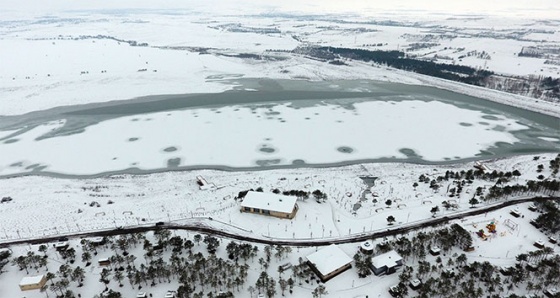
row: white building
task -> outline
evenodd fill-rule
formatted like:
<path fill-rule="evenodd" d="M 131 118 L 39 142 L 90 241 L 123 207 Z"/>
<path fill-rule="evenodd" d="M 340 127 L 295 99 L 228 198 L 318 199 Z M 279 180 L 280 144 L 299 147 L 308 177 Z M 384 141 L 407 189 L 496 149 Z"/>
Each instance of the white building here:
<path fill-rule="evenodd" d="M 19 285 L 21 291 L 40 289 L 45 285 L 46 281 L 46 275 L 40 275 L 36 276 L 33 276 L 23 277 L 20 282 Z"/>
<path fill-rule="evenodd" d="M 333 244 L 305 257 L 308 259 L 308 264 L 311 268 L 319 277 L 323 283 L 327 281 L 350 268 L 351 268 L 352 259 L 337 246 Z"/>
<path fill-rule="evenodd" d="M 249 191 L 245 196 L 241 204 L 241 211 L 245 212 L 261 214 L 273 216 L 281 218 L 287 218 L 292 219 L 298 211 L 297 198 L 293 196 L 286 196 L 259 192 Z"/>
<path fill-rule="evenodd" d="M 399 267 L 403 265 L 403 261 L 401 257 L 396 251 L 392 250 L 388 252 L 377 256 L 372 258 L 372 270 L 375 275 L 386 274 L 390 274 L 395 272 Z"/>

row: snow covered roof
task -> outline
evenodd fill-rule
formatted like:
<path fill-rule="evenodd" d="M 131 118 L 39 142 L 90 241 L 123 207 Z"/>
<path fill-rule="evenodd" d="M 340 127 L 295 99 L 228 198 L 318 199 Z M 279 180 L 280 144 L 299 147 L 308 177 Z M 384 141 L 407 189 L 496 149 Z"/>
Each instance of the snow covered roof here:
<path fill-rule="evenodd" d="M 22 286 L 28 285 L 32 285 L 40 283 L 44 276 L 45 275 L 39 275 L 37 276 L 31 276 L 23 277 L 20 282 L 19 285 Z"/>
<path fill-rule="evenodd" d="M 54 247 L 59 248 L 60 248 L 64 247 L 69 246 L 68 242 L 57 242 L 59 243 L 55 243 L 54 246 Z"/>
<path fill-rule="evenodd" d="M 388 252 L 377 256 L 372 258 L 372 265 L 376 268 L 381 268 L 385 266 L 389 267 L 387 268 L 393 267 L 398 265 L 397 263 L 398 261 L 402 261 L 402 258 L 396 251 L 392 250 Z"/>
<path fill-rule="evenodd" d="M 322 275 L 326 275 L 352 262 L 352 259 L 337 246 L 333 244 L 306 257 Z"/>
<path fill-rule="evenodd" d="M 104 241 L 104 238 L 102 237 L 93 237 L 95 238 L 90 238 L 89 241 L 93 243 L 100 243 Z"/>
<path fill-rule="evenodd" d="M 368 240 L 366 241 L 361 244 L 361 248 L 366 251 L 373 251 L 374 247 L 373 242 L 370 240 Z"/>
<path fill-rule="evenodd" d="M 256 192 L 250 191 L 245 196 L 241 205 L 243 207 L 255 208 L 279 212 L 288 213 L 292 212 L 297 200 L 297 198 L 293 196 L 286 196 L 267 193 Z"/>
<path fill-rule="evenodd" d="M 415 279 L 411 281 L 410 280 L 410 285 L 414 287 L 416 287 L 420 285 L 421 285 L 421 281 L 419 279 Z"/>

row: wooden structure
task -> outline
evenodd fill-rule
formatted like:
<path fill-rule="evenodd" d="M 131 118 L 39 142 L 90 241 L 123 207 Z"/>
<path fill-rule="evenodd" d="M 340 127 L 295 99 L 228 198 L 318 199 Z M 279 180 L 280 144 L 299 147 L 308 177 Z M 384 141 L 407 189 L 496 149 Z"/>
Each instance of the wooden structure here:
<path fill-rule="evenodd" d="M 352 259 L 337 246 L 333 244 L 305 257 L 308 259 L 307 263 L 310 267 L 318 276 L 322 282 L 326 282 L 334 277 L 351 268 Z"/>
<path fill-rule="evenodd" d="M 286 196 L 259 192 L 249 191 L 245 196 L 241 204 L 241 212 L 260 214 L 272 216 L 280 218 L 286 218 L 290 219 L 294 218 L 298 210 L 297 198 L 293 196 Z"/>
<path fill-rule="evenodd" d="M 37 275 L 39 276 L 35 276 L 23 277 L 19 284 L 21 291 L 25 291 L 32 290 L 41 289 L 46 283 L 46 275 Z"/>

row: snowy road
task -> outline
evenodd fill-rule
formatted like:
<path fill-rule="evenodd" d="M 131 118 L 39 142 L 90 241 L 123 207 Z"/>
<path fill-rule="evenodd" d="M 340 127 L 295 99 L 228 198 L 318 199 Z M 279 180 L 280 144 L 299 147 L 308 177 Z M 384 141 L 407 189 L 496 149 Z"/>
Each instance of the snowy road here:
<path fill-rule="evenodd" d="M 82 232 L 80 233 L 64 234 L 48 237 L 42 237 L 4 241 L 0 244 L 0 248 L 4 248 L 18 244 L 40 244 L 58 241 L 63 237 L 73 238 L 84 237 L 112 236 L 117 235 L 152 231 L 163 228 L 173 230 L 185 230 L 189 231 L 215 235 L 227 238 L 262 244 L 296 246 L 302 247 L 313 246 L 322 246 L 334 244 L 339 244 L 359 242 L 372 239 L 402 234 L 410 231 L 443 224 L 453 220 L 486 213 L 518 204 L 534 201 L 555 200 L 560 201 L 560 196 L 550 197 L 524 197 L 510 200 L 462 212 L 447 216 L 429 219 L 397 227 L 340 237 L 313 239 L 302 239 L 298 240 L 290 239 L 282 239 L 270 237 L 261 237 L 248 233 L 244 234 L 225 230 L 221 228 L 212 227 L 213 218 L 201 218 L 200 221 L 190 224 L 185 224 L 167 223 L 156 225 L 145 225 L 122 228 Z"/>

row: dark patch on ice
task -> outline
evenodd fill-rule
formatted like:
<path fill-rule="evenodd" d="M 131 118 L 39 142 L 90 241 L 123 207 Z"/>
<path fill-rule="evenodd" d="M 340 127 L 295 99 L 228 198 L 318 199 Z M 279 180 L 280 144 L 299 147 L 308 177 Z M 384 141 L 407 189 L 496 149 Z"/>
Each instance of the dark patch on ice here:
<path fill-rule="evenodd" d="M 139 121 L 139 119 L 138 118 L 134 118 L 130 120 L 133 122 Z"/>
<path fill-rule="evenodd" d="M 12 139 L 5 140 L 4 143 L 4 144 L 8 144 L 15 143 L 19 141 L 20 140 L 16 138 L 12 138 Z"/>
<path fill-rule="evenodd" d="M 258 150 L 264 153 L 274 153 L 276 150 L 274 148 L 268 147 L 268 145 L 264 144 L 266 145 L 262 145 L 262 147 Z"/>
<path fill-rule="evenodd" d="M 170 168 L 175 168 L 180 166 L 181 162 L 181 158 L 172 158 L 167 160 L 167 167 Z"/>
<path fill-rule="evenodd" d="M 264 113 L 267 115 L 272 116 L 276 115 L 280 115 L 281 113 L 277 111 L 269 111 Z"/>
<path fill-rule="evenodd" d="M 501 120 L 501 119 L 495 116 L 491 115 L 484 115 L 480 117 L 487 120 Z"/>
<path fill-rule="evenodd" d="M 169 147 L 166 148 L 162 150 L 165 152 L 169 152 L 168 153 L 177 151 L 177 148 L 173 146 Z"/>
<path fill-rule="evenodd" d="M 280 164 L 281 160 L 282 159 L 269 159 L 267 160 L 256 160 L 255 163 L 259 166 L 265 166 L 276 165 Z"/>
<path fill-rule="evenodd" d="M 305 165 L 306 164 L 304 160 L 298 159 L 296 159 L 292 161 L 292 165 L 301 166 Z"/>
<path fill-rule="evenodd" d="M 358 202 L 359 203 L 355 203 L 353 206 L 353 211 L 356 211 L 362 207 L 362 204 Z"/>
<path fill-rule="evenodd" d="M 480 150 L 480 152 L 474 155 L 477 156 L 492 156 L 493 154 L 492 152 L 485 150 Z"/>
<path fill-rule="evenodd" d="M 462 126 L 468 127 L 473 126 L 473 124 L 464 122 L 462 122 L 458 123 Z"/>
<path fill-rule="evenodd" d="M 33 171 L 34 172 L 40 172 L 47 168 L 47 166 L 38 166 L 34 168 Z"/>
<path fill-rule="evenodd" d="M 24 169 L 28 170 L 33 169 L 40 167 L 40 164 L 33 164 L 28 166 Z"/>
<path fill-rule="evenodd" d="M 337 150 L 338 151 L 342 153 L 346 153 L 349 154 L 353 153 L 354 149 L 350 147 L 346 146 L 340 146 L 342 147 L 338 147 Z"/>
<path fill-rule="evenodd" d="M 18 162 L 10 164 L 10 167 L 22 167 L 23 165 L 23 163 L 21 162 Z"/>
<path fill-rule="evenodd" d="M 480 121 L 482 122 L 478 122 L 479 124 L 484 125 L 489 125 L 489 123 L 488 122 L 484 122 Z"/>
<path fill-rule="evenodd" d="M 139 140 L 139 138 L 137 137 L 132 137 L 128 139 L 129 142 L 133 142 Z"/>
<path fill-rule="evenodd" d="M 309 117 L 305 117 L 305 120 L 310 120 L 310 118 Z"/>
<path fill-rule="evenodd" d="M 423 156 L 418 155 L 413 149 L 407 148 L 402 148 L 398 151 L 405 155 L 409 158 L 420 158 Z"/>
<path fill-rule="evenodd" d="M 492 130 L 500 132 L 504 132 L 506 131 L 506 127 L 501 125 L 496 125 L 496 126 L 492 128 Z"/>

